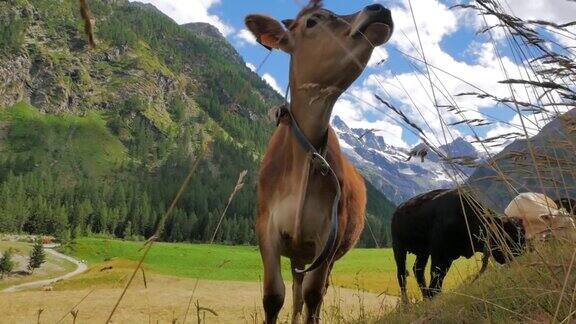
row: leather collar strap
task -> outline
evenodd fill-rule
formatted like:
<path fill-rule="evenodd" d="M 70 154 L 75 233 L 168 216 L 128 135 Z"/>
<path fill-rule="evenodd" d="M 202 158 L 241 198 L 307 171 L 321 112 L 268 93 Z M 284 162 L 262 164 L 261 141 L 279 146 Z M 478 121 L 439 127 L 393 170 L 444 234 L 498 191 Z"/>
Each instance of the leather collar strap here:
<path fill-rule="evenodd" d="M 320 146 L 318 149 L 312 145 L 304 134 L 301 130 L 291 111 L 287 106 L 287 104 L 280 106 L 277 112 L 277 127 L 284 120 L 290 127 L 292 133 L 298 142 L 300 146 L 313 155 L 313 159 L 316 154 L 320 155 L 318 158 L 320 162 L 318 166 L 320 166 L 322 171 L 323 175 L 326 175 L 326 171 L 330 167 L 328 163 L 324 158 L 327 150 L 328 138 L 328 130 L 323 138 Z"/>
<path fill-rule="evenodd" d="M 282 105 L 277 113 L 277 125 L 286 118 L 289 119 L 288 124 L 293 135 L 299 144 L 307 153 L 311 155 L 311 161 L 315 167 L 317 167 L 322 175 L 325 176 L 329 174 L 334 184 L 336 191 L 331 210 L 331 223 L 329 235 L 322 250 L 318 256 L 314 259 L 309 267 L 304 269 L 294 269 L 298 273 L 307 273 L 319 267 L 324 263 L 330 260 L 334 257 L 337 240 L 338 229 L 339 225 L 338 212 L 338 206 L 341 195 L 341 188 L 339 180 L 336 174 L 324 156 L 327 150 L 328 133 L 327 131 L 319 151 L 314 147 L 300 129 L 290 109 L 287 105 Z"/>

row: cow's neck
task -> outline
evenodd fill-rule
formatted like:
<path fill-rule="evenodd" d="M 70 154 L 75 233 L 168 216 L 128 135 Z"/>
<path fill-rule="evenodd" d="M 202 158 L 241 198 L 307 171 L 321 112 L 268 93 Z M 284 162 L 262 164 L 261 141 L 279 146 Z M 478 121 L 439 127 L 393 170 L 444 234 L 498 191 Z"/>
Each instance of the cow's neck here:
<path fill-rule="evenodd" d="M 317 150 L 324 151 L 323 145 L 328 145 L 328 134 L 330 117 L 335 103 L 338 97 L 338 94 L 329 94 L 311 86 L 301 87 L 295 86 L 292 82 L 290 109 L 294 119 L 301 131 L 307 139 Z M 318 177 L 311 176 L 310 169 L 311 165 L 306 162 L 310 152 L 308 152 L 303 148 L 293 134 L 289 138 L 289 144 L 285 151 L 288 155 L 291 173 L 288 177 L 293 187 L 291 192 L 298 193 L 298 208 L 297 212 L 299 216 L 295 218 L 294 230 L 295 236 L 293 241 L 298 242 L 299 240 L 301 213 L 305 213 L 305 201 L 310 198 L 307 192 L 310 187 L 315 187 L 310 191 L 310 195 L 316 195 L 324 193 L 315 186 L 321 185 L 322 181 L 318 182 Z M 325 199 L 319 199 L 314 208 L 318 211 L 322 204 L 331 204 Z"/>
<path fill-rule="evenodd" d="M 331 88 L 323 88 L 314 84 L 307 84 L 300 82 L 291 72 L 290 83 L 290 108 L 293 116 L 303 134 L 314 147 L 322 150 L 322 145 L 327 144 L 323 141 L 328 140 L 327 135 L 330 118 L 334 105 L 340 93 Z M 304 190 L 299 194 L 304 195 L 307 189 L 302 186 L 308 186 L 306 172 L 308 164 L 305 162 L 309 153 L 304 149 L 292 134 L 289 138 L 289 147 L 287 147 L 285 152 L 289 155 L 287 162 L 290 161 L 291 178 L 298 191 Z"/>
<path fill-rule="evenodd" d="M 328 129 L 331 115 L 333 108 L 338 96 L 334 91 L 330 89 L 326 90 L 320 89 L 311 85 L 305 85 L 302 87 L 293 87 L 291 90 L 291 111 L 302 132 L 314 147 L 318 149 L 323 145 Z"/>

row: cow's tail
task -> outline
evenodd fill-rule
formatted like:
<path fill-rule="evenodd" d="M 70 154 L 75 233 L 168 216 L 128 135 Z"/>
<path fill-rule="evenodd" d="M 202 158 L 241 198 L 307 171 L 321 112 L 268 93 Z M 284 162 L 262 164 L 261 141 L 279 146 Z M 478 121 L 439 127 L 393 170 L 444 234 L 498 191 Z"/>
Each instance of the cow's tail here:
<path fill-rule="evenodd" d="M 393 248 L 394 256 L 396 264 L 398 275 L 402 274 L 404 276 L 409 276 L 409 272 L 406 268 L 406 264 L 407 252 L 405 249 L 401 248 L 394 244 Z"/>
<path fill-rule="evenodd" d="M 403 303 L 407 303 L 408 301 L 406 286 L 407 282 L 407 278 L 409 274 L 406 268 L 406 264 L 407 250 L 399 244 L 393 244 L 394 259 L 395 259 L 397 270 L 397 277 L 398 283 L 400 287 L 401 292 L 401 296 Z"/>

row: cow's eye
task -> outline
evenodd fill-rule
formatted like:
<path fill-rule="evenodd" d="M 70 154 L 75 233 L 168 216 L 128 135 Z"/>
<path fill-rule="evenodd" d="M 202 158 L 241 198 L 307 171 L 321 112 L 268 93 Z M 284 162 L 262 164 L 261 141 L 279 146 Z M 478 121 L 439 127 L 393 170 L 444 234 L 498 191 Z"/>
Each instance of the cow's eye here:
<path fill-rule="evenodd" d="M 306 27 L 308 28 L 312 28 L 317 25 L 317 21 L 313 18 L 309 18 L 306 23 Z"/>

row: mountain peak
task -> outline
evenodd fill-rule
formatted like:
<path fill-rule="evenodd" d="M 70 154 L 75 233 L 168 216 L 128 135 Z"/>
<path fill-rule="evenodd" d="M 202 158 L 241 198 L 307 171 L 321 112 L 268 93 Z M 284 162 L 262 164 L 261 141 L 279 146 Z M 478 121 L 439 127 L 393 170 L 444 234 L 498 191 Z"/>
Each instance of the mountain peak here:
<path fill-rule="evenodd" d="M 332 120 L 332 126 L 343 132 L 346 132 L 352 134 L 353 132 L 345 122 L 337 115 L 335 115 Z"/>
<path fill-rule="evenodd" d="M 429 149 L 425 143 L 420 143 L 414 146 L 411 150 L 418 150 L 424 148 L 428 149 L 428 156 L 422 161 L 419 157 L 407 160 L 407 149 L 386 145 L 384 138 L 370 129 L 356 128 L 351 128 L 338 116 L 334 116 L 332 123 L 339 137 L 344 152 L 348 157 L 377 188 L 396 203 L 400 203 L 413 196 L 431 189 L 450 188 L 454 186 L 454 179 L 461 179 L 472 173 L 475 169 L 462 166 L 456 170 L 450 161 L 444 161 L 433 151 Z M 452 142 L 438 148 L 450 157 L 472 157 L 476 158 L 478 154 L 472 145 L 463 138 L 457 138 Z"/>
<path fill-rule="evenodd" d="M 475 158 L 479 156 L 478 152 L 475 147 L 462 137 L 455 138 L 455 140 L 448 144 L 439 147 L 443 150 L 447 157 L 451 158 L 458 157 L 470 157 Z"/>
<path fill-rule="evenodd" d="M 193 32 L 198 36 L 205 38 L 212 39 L 217 39 L 225 42 L 225 38 L 219 30 L 214 26 L 208 23 L 202 22 L 194 22 L 192 23 L 183 24 L 182 26 Z"/>
<path fill-rule="evenodd" d="M 216 27 L 208 23 L 200 22 L 194 22 L 181 25 L 181 26 L 189 31 L 197 37 L 202 40 L 214 46 L 214 50 L 219 52 L 223 54 L 234 63 L 239 65 L 245 68 L 245 63 L 243 59 L 237 51 L 220 32 Z"/>

